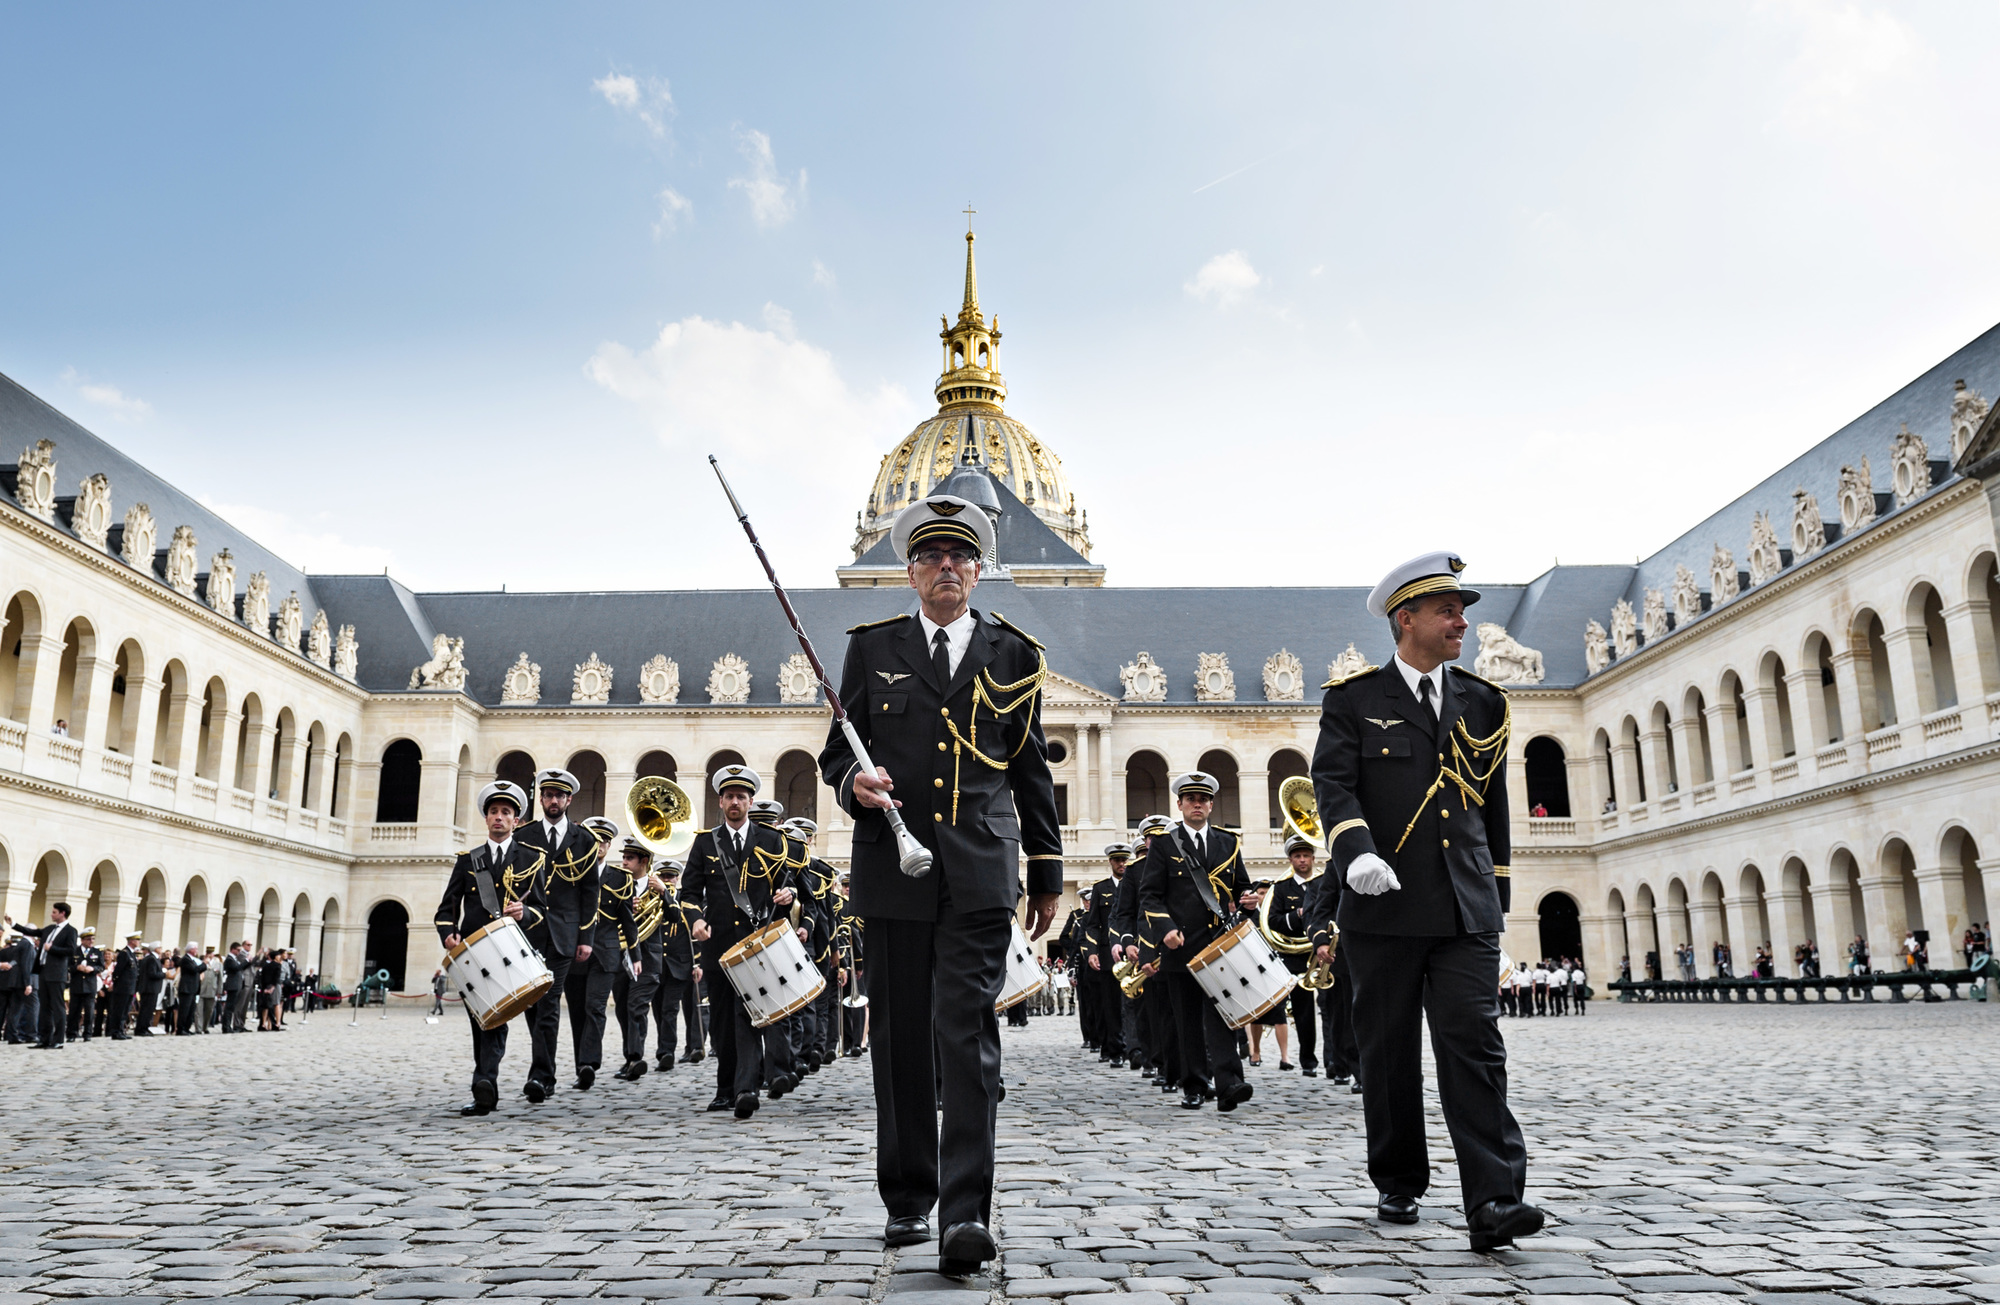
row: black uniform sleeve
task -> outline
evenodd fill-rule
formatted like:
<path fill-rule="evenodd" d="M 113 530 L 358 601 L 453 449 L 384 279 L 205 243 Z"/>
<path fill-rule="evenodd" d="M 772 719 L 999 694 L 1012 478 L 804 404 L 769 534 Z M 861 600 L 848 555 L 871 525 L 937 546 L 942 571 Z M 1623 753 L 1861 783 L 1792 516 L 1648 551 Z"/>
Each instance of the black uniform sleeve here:
<path fill-rule="evenodd" d="M 1339 684 L 1326 691 L 1311 771 L 1320 818 L 1327 831 L 1328 873 L 1344 879 L 1348 865 L 1359 856 L 1376 850 L 1358 795 L 1360 776 L 1359 725 L 1352 705 Z"/>
<path fill-rule="evenodd" d="M 1166 837 L 1156 837 L 1151 840 L 1146 860 L 1140 869 L 1140 882 L 1138 896 L 1138 932 L 1142 963 L 1157 962 L 1165 935 L 1176 927 L 1168 911 L 1167 884 L 1170 862 Z"/>

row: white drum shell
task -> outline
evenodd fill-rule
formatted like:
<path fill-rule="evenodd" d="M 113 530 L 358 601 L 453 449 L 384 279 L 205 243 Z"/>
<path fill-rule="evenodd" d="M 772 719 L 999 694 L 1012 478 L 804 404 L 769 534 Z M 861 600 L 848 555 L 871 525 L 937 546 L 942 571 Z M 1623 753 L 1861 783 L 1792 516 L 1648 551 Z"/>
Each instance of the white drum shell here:
<path fill-rule="evenodd" d="M 753 934 L 724 955 L 720 964 L 741 998 L 755 1028 L 763 1028 L 806 1006 L 825 990 L 825 979 L 788 923 L 777 921 Z"/>
<path fill-rule="evenodd" d="M 535 1002 L 553 984 L 552 974 L 517 922 L 504 917 L 485 926 L 463 941 L 447 962 L 447 975 L 481 1028 L 492 1031 Z"/>
<path fill-rule="evenodd" d="M 1194 978 L 1214 1003 L 1227 1025 L 1233 1029 L 1242 1027 L 1269 1010 L 1288 995 L 1297 981 L 1263 936 L 1253 928 L 1242 924 L 1217 940 L 1218 952 L 1198 969 L 1190 963 Z"/>
<path fill-rule="evenodd" d="M 1016 920 L 1012 925 L 1002 992 L 995 1005 L 996 1012 L 1004 1011 L 1032 996 L 1047 984 L 1047 976 L 1038 964 L 1030 941 Z"/>

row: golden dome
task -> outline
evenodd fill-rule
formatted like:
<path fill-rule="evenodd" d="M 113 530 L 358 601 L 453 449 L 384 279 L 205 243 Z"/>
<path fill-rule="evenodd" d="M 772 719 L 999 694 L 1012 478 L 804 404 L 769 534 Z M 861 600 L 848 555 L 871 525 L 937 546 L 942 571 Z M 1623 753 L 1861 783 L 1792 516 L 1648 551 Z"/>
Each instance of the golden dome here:
<path fill-rule="evenodd" d="M 940 411 L 922 422 L 882 459 L 866 508 L 858 514 L 854 553 L 857 560 L 887 533 L 896 514 L 949 477 L 965 452 L 964 441 L 972 439 L 985 468 L 1082 556 L 1089 558 L 1088 515 L 1078 509 L 1060 458 L 1021 423 L 1003 414 L 1006 388 L 999 371 L 999 331 L 996 317 L 989 325 L 978 305 L 972 233 L 968 230 L 964 297 L 957 323 L 946 320 L 941 331 L 944 369 L 933 387 Z"/>

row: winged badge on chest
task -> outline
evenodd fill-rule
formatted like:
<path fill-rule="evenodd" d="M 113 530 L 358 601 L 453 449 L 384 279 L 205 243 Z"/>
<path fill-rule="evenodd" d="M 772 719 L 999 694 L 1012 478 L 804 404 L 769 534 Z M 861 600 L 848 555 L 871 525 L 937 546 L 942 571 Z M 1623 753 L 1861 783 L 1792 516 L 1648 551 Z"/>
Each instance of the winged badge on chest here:
<path fill-rule="evenodd" d="M 878 671 L 877 673 L 887 683 L 892 685 L 906 678 L 910 678 L 910 673 L 904 673 L 884 671 Z"/>
<path fill-rule="evenodd" d="M 1367 717 L 1366 720 L 1380 728 L 1386 730 L 1392 727 L 1406 722 L 1400 719 L 1391 718 L 1387 719 Z"/>

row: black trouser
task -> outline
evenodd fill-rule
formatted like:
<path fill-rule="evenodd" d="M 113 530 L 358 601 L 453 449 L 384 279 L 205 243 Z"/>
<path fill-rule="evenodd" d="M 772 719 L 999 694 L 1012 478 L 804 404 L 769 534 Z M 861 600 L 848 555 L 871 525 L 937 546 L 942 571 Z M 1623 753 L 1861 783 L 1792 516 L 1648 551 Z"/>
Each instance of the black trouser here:
<path fill-rule="evenodd" d="M 1575 986 L 1572 992 L 1572 1001 L 1573 1013 L 1578 1016 L 1583 1016 L 1586 1012 L 1586 989 L 1581 986 Z"/>
<path fill-rule="evenodd" d="M 1297 1063 L 1304 1069 L 1317 1069 L 1320 1062 L 1317 1052 L 1318 1024 L 1316 1013 L 1316 993 L 1295 985 L 1288 997 L 1296 1047 Z"/>
<path fill-rule="evenodd" d="M 1534 987 L 1534 1011 L 1536 1015 L 1541 1016 L 1548 1014 L 1548 987 L 1544 984 L 1539 984 Z"/>
<path fill-rule="evenodd" d="M 1567 993 L 1567 983 L 1558 986 L 1552 984 L 1550 991 L 1550 1003 L 1554 1014 L 1559 1015 L 1566 1013 Z"/>
<path fill-rule="evenodd" d="M 159 985 L 153 985 L 144 990 L 139 996 L 137 1020 L 135 1034 L 151 1034 L 155 1014 L 161 993 Z"/>
<path fill-rule="evenodd" d="M 93 1035 L 93 1027 L 98 997 L 95 988 L 71 989 L 68 1019 L 68 1036 L 70 1040 L 89 1040 Z"/>
<path fill-rule="evenodd" d="M 690 1053 L 702 1050 L 708 1038 L 702 1008 L 704 991 L 713 992 L 713 984 L 727 985 L 727 980 L 717 976 L 712 977 L 704 967 L 704 978 L 699 984 L 691 981 L 684 985 L 681 997 L 681 1012 L 685 1027 L 685 1048 Z"/>
<path fill-rule="evenodd" d="M 225 1028 L 232 1032 L 244 1032 L 251 991 L 249 982 L 245 982 L 242 986 L 232 992 L 227 993 L 225 1020 Z"/>
<path fill-rule="evenodd" d="M 573 957 L 544 954 L 543 958 L 550 970 L 553 982 L 551 987 L 529 1011 L 532 1051 L 528 1081 L 538 1083 L 548 1090 L 556 1086 L 556 1064 L 560 1029 L 561 1007 L 573 961 Z"/>
<path fill-rule="evenodd" d="M 189 1035 L 196 1032 L 197 1009 L 199 1001 L 199 989 L 180 992 L 175 1030 L 177 1035 Z"/>
<path fill-rule="evenodd" d="M 1181 1084 L 1183 1089 L 1200 1088 L 1212 1077 L 1212 1085 L 1218 1095 L 1244 1081 L 1236 1031 L 1230 1029 L 1196 978 L 1182 969 L 1173 969 L 1156 977 L 1165 978 L 1180 1042 L 1182 1062 Z"/>
<path fill-rule="evenodd" d="M 16 1028 L 17 1018 L 30 1003 L 23 989 L 11 988 L 0 992 L 0 1037 L 9 1044 L 24 1040 L 17 1035 Z"/>
<path fill-rule="evenodd" d="M 471 1025 L 474 1062 L 472 1081 L 475 1086 L 482 1082 L 492 1084 L 497 1094 L 499 1069 L 506 1050 L 508 1035 L 508 1025 L 504 1023 L 489 1032 L 481 1028 L 468 1002 L 465 1010 Z"/>
<path fill-rule="evenodd" d="M 1493 1199 L 1520 1200 L 1525 1188 L 1526 1153 L 1522 1134 L 1507 1104 L 1506 1051 L 1498 1026 L 1495 983 L 1500 950 L 1496 933 L 1427 938 L 1362 934 L 1349 929 L 1340 940 L 1354 979 L 1354 1018 L 1360 1048 L 1370 1176 L 1380 1193 L 1419 1198 L 1427 1188 L 1430 1172 L 1425 1139 L 1421 1049 L 1422 1027 L 1428 1022 L 1443 1114 L 1460 1168 L 1463 1204 L 1466 1211 Z"/>
<path fill-rule="evenodd" d="M 37 974 L 36 987 L 38 1002 L 37 1028 L 39 1044 L 44 1047 L 61 1045 L 65 1040 L 67 983 L 64 975 Z"/>
<path fill-rule="evenodd" d="M 602 969 L 594 953 L 588 962 L 572 965 L 565 981 L 564 987 L 568 1008 L 574 1062 L 577 1070 L 587 1066 L 594 1070 L 601 1068 L 603 1039 L 607 1015 L 606 1005 L 614 984 L 615 972 Z"/>
<path fill-rule="evenodd" d="M 871 1013 L 872 1074 L 876 1098 L 878 1191 L 891 1218 L 928 1215 L 936 1204 L 940 1230 L 974 1219 L 990 1227 L 996 1120 L 1001 1083 L 1001 1048 L 995 1005 L 1003 986 L 1013 913 L 1001 908 L 959 912 L 947 898 L 940 901 L 935 922 L 874 918 L 866 920 L 866 977 Z"/>
<path fill-rule="evenodd" d="M 1078 995 L 1076 1003 L 1081 1037 L 1085 1047 L 1103 1049 L 1103 1032 L 1100 1027 L 1098 1004 L 1092 996 L 1093 973 L 1090 969 L 1087 956 L 1079 952 L 1075 981 Z"/>
<path fill-rule="evenodd" d="M 1335 947 L 1332 965 L 1334 984 L 1318 994 L 1319 1013 L 1325 1027 L 1324 1049 L 1328 1077 L 1337 1078 L 1357 1076 L 1359 1072 L 1359 1056 L 1353 1021 L 1353 983 L 1345 954 Z"/>
<path fill-rule="evenodd" d="M 1124 1051 L 1122 1014 L 1116 1007 L 1119 991 L 1110 970 L 1091 968 L 1091 957 L 1086 957 L 1081 977 L 1084 983 L 1083 1000 L 1094 1009 L 1093 1025 L 1097 1032 L 1096 1041 L 1102 1058 L 1122 1058 Z"/>
<path fill-rule="evenodd" d="M 712 986 L 710 996 L 715 1024 L 712 1030 L 719 1075 L 726 1072 L 730 1077 L 718 1080 L 718 1091 L 737 1097 L 757 1094 L 768 1076 L 774 1080 L 779 1074 L 794 1075 L 791 1041 L 782 1018 L 760 1029 L 753 1027 L 750 1013 L 733 985 L 725 978 Z"/>
<path fill-rule="evenodd" d="M 822 969 L 822 976 L 827 988 L 815 1002 L 816 1014 L 820 1031 L 820 1054 L 823 1063 L 839 1053 L 842 1027 L 840 1018 L 838 964 L 830 960 Z"/>
<path fill-rule="evenodd" d="M 625 1062 L 643 1061 L 648 1037 L 648 1023 L 652 1016 L 655 997 L 661 986 L 662 964 L 657 954 L 643 957 L 641 975 L 635 979 L 628 964 L 621 964 L 613 976 L 613 987 L 622 1035 L 622 1051 Z M 661 1033 L 663 1050 L 668 1046 L 670 1030 L 663 1024 Z"/>
<path fill-rule="evenodd" d="M 673 1062 L 683 1022 L 682 1011 L 687 993 L 696 986 L 687 978 L 675 979 L 662 971 L 652 999 L 653 1014 L 658 1030 L 658 1055 L 663 1067 L 670 1066 Z M 699 1044 L 690 1041 L 687 1049 L 691 1051 Z"/>
<path fill-rule="evenodd" d="M 1029 1020 L 1029 1008 L 1031 1004 L 1030 1000 L 1024 999 L 1007 1008 L 1006 1015 L 1009 1027 L 1027 1027 Z"/>
<path fill-rule="evenodd" d="M 1146 1030 L 1145 1037 L 1155 1056 L 1154 1065 L 1157 1073 L 1171 1083 L 1180 1083 L 1183 1073 L 1180 1038 L 1165 975 L 1162 971 L 1150 977 L 1141 996 L 1141 1018 Z"/>
<path fill-rule="evenodd" d="M 122 989 L 114 986 L 111 996 L 107 1020 L 107 1032 L 114 1037 L 121 1037 L 128 1034 L 128 1024 L 137 994 L 134 989 Z"/>

